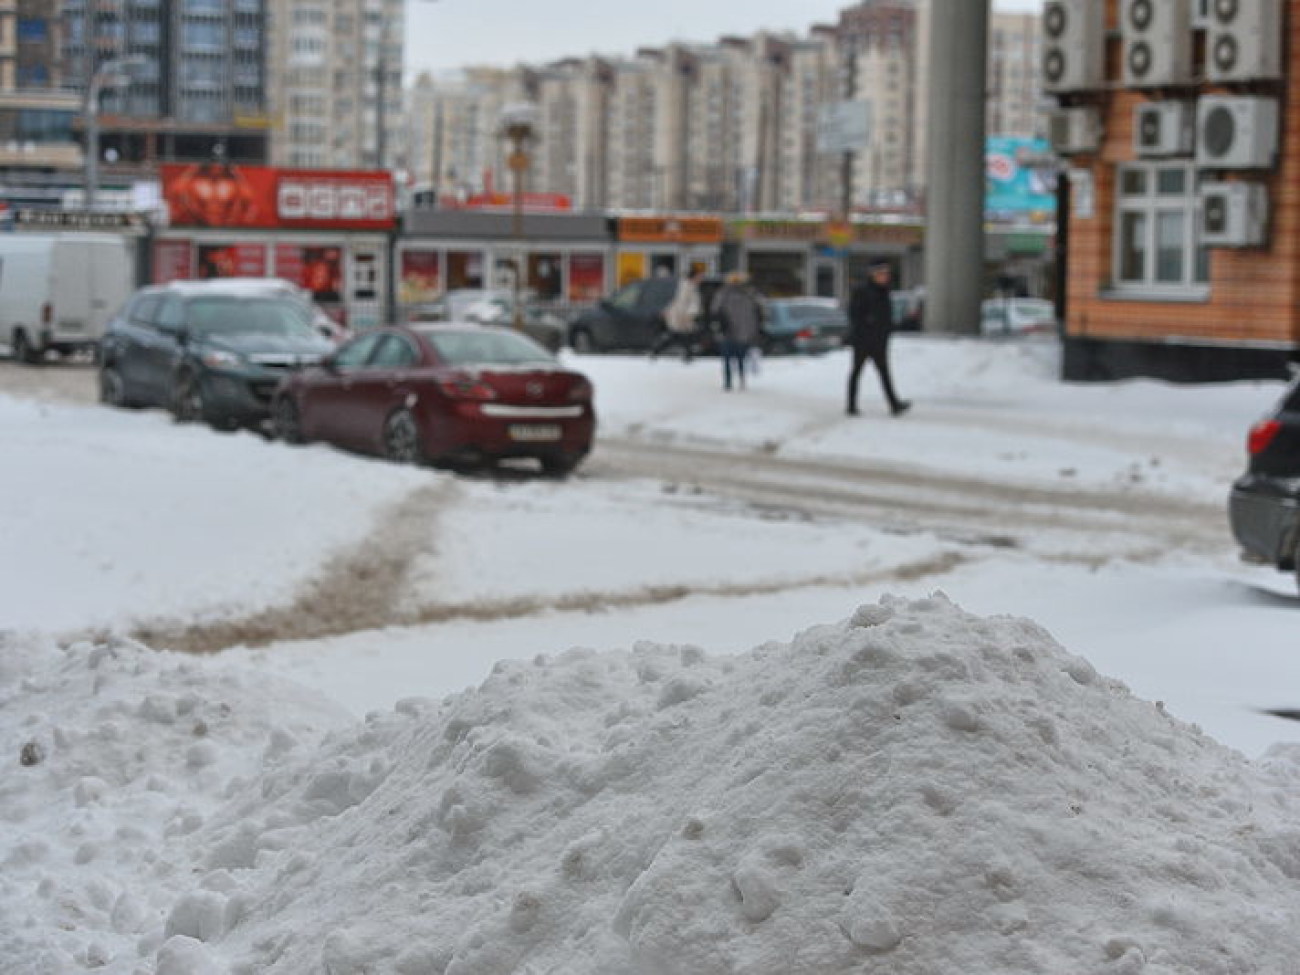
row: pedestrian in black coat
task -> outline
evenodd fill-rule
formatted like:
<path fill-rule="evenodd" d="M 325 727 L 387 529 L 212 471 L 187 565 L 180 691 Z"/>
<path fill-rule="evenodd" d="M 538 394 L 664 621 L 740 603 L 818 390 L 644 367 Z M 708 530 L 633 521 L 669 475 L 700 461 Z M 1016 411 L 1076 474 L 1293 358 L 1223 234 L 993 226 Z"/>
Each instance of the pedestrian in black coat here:
<path fill-rule="evenodd" d="M 868 359 L 872 361 L 878 373 L 883 391 L 892 415 L 899 416 L 910 408 L 910 402 L 899 398 L 894 389 L 888 361 L 888 342 L 894 326 L 890 284 L 892 269 L 888 262 L 874 262 L 869 267 L 869 279 L 852 290 L 849 307 L 850 341 L 853 352 L 852 365 L 848 383 L 847 410 L 848 415 L 858 415 L 857 400 L 859 378 L 863 367 Z"/>

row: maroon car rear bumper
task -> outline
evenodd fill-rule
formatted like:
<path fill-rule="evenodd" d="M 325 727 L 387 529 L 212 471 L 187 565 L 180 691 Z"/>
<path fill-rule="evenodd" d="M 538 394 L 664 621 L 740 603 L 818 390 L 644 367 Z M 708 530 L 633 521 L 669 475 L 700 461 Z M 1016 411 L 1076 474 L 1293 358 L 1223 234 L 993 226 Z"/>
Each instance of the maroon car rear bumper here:
<path fill-rule="evenodd" d="M 573 417 L 541 415 L 534 411 L 521 411 L 518 415 L 486 416 L 480 403 L 458 403 L 450 413 L 439 412 L 422 418 L 421 429 L 425 456 L 436 461 L 476 461 L 515 458 L 581 458 L 590 451 L 595 431 L 595 415 L 589 406 L 584 406 L 580 415 Z"/>

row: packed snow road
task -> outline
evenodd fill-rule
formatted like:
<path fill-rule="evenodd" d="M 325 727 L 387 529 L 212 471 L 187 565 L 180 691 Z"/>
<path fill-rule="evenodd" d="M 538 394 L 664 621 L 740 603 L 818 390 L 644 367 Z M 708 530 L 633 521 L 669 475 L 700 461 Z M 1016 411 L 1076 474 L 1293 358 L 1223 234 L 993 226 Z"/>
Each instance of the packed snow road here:
<path fill-rule="evenodd" d="M 702 591 L 723 597 L 751 596 L 789 585 L 834 585 L 938 575 L 997 550 L 1014 550 L 1043 562 L 1092 567 L 1117 559 L 1141 564 L 1177 551 L 1213 553 L 1225 544 L 1221 505 L 1170 491 L 1154 492 L 1133 477 L 1083 485 L 1067 470 L 1052 483 L 1021 482 L 1017 478 L 941 466 L 945 458 L 926 455 L 926 465 L 897 458 L 814 456 L 798 453 L 801 437 L 722 444 L 705 437 L 674 437 L 639 423 L 614 425 L 614 433 L 604 434 L 574 483 L 586 486 L 643 480 L 662 483 L 662 492 L 647 503 L 663 503 L 672 496 L 717 498 L 743 511 L 751 519 L 868 526 L 899 536 L 928 536 L 945 546 L 939 554 L 905 562 L 884 573 L 814 573 L 806 579 L 754 583 L 723 578 L 709 584 L 676 582 L 483 599 L 420 599 L 405 590 L 416 565 L 436 550 L 440 516 L 454 503 L 456 479 L 440 479 L 377 511 L 370 532 L 307 575 L 293 599 L 201 621 L 158 617 L 137 622 L 133 634 L 152 645 L 200 652 L 343 635 L 395 624 L 416 625 L 456 620 L 518 618 L 554 610 L 596 610 L 613 606 L 652 605 Z M 27 399 L 85 405 L 96 402 L 95 369 L 83 363 L 27 367 L 0 362 L 0 390 Z M 1089 450 L 1097 439 L 1122 439 L 1122 434 L 1057 422 L 1046 433 Z M 1043 435 L 1023 413 L 987 410 L 973 422 L 1008 428 L 1010 436 Z M 941 419 L 951 424 L 972 423 L 969 407 Z M 1176 437 L 1167 448 L 1179 452 Z"/>
<path fill-rule="evenodd" d="M 1087 540 L 1086 552 L 1095 552 L 1098 536 L 1104 537 L 1109 555 L 1138 560 L 1175 548 L 1203 549 L 1224 544 L 1222 505 L 1168 494 L 1151 494 L 1129 483 L 1107 488 L 1025 486 L 1004 478 L 971 477 L 930 464 L 908 464 L 862 458 L 840 460 L 771 453 L 771 444 L 740 450 L 694 444 L 666 443 L 661 439 L 603 434 L 581 476 L 606 479 L 653 478 L 690 490 L 711 492 L 742 502 L 769 516 L 866 520 L 901 532 L 927 530 L 970 544 L 1029 549 L 1046 558 L 1096 558 L 1060 541 L 1058 530 Z M 86 404 L 96 401 L 95 371 L 84 364 L 54 364 L 37 369 L 0 361 L 0 390 L 35 399 Z M 1068 439 L 1071 431 L 1058 425 L 1053 432 Z M 1092 440 L 1096 432 L 1086 429 L 1080 439 Z"/>

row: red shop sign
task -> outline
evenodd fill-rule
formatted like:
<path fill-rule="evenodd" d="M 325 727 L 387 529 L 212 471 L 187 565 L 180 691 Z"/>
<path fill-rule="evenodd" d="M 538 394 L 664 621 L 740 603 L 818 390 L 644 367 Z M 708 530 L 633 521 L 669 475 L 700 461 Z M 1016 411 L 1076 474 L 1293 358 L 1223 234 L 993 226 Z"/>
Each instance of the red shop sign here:
<path fill-rule="evenodd" d="M 392 175 L 386 171 L 308 170 L 233 165 L 211 162 L 194 164 L 163 164 L 160 168 L 163 196 L 168 206 L 171 225 L 178 226 L 382 230 L 394 228 L 396 220 Z"/>

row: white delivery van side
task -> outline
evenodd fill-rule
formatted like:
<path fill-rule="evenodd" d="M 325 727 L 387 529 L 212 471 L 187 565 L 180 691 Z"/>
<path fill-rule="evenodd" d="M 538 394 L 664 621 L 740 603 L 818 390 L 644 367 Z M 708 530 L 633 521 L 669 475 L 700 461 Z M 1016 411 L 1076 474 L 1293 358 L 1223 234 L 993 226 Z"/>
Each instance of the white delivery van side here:
<path fill-rule="evenodd" d="M 134 290 L 136 279 L 135 241 L 115 235 L 87 233 L 12 233 L 0 233 L 0 343 L 9 344 L 12 359 L 33 363 L 41 361 L 50 350 L 64 355 L 79 351 L 96 349 L 108 320 Z"/>

